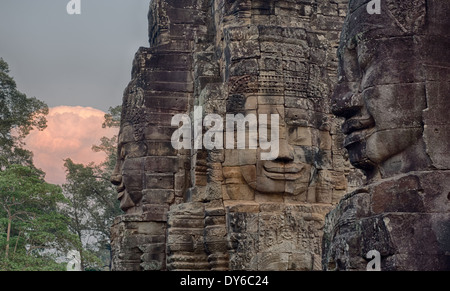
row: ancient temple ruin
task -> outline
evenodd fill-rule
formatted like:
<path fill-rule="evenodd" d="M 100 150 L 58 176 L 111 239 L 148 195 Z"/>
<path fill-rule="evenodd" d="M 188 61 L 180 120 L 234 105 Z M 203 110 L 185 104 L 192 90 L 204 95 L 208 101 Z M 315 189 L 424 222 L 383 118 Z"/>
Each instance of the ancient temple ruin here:
<path fill-rule="evenodd" d="M 363 170 L 369 179 L 366 185 L 348 194 L 327 217 L 324 244 L 324 268 L 328 270 L 365 270 L 372 257 L 369 252 L 377 251 L 380 270 L 450 270 L 450 135 L 448 113 L 450 109 L 450 19 L 450 2 L 433 0 L 393 1 L 384 1 L 384 13 L 368 17 L 363 4 L 369 1 L 350 1 L 348 18 L 345 23 L 338 52 L 340 61 L 339 83 L 332 98 L 332 106 L 334 114 L 346 118 L 342 130 L 346 136 L 344 142 L 352 163 Z"/>
<path fill-rule="evenodd" d="M 382 267 L 395 270 L 406 253 L 395 241 L 406 235 L 399 220 L 413 220 L 427 227 L 423 235 L 440 234 L 432 241 L 441 270 L 447 263 L 449 202 L 444 190 L 448 191 L 448 164 L 449 134 L 443 114 L 448 111 L 448 62 L 437 66 L 437 60 L 448 60 L 446 26 L 441 11 L 448 11 L 447 5 L 431 0 L 427 12 L 438 18 L 424 17 L 420 5 L 401 7 L 388 0 L 389 15 L 364 15 L 368 1 L 332 0 L 281 1 L 263 0 L 152 0 L 149 12 L 149 48 L 139 48 L 133 63 L 132 78 L 124 93 L 117 166 L 111 180 L 117 187 L 124 215 L 117 217 L 112 228 L 113 270 L 287 270 L 365 269 L 367 250 L 373 247 L 383 254 Z M 257 147 L 174 148 L 173 137 L 180 124 L 172 118 L 182 113 L 196 123 L 196 116 L 215 116 L 225 120 L 231 116 L 254 116 L 269 128 L 267 132 L 253 131 L 250 122 L 244 125 L 245 135 L 225 133 L 220 126 L 199 120 L 200 129 L 192 143 L 213 127 L 224 141 L 255 143 Z M 267 150 L 258 138 L 275 130 L 279 133 L 278 154 L 274 160 L 262 159 Z M 361 146 L 356 141 L 358 126 L 373 128 L 380 133 Z M 384 117 L 368 116 L 368 110 L 352 97 L 363 95 L 379 96 L 379 101 L 368 97 L 370 112 L 391 113 Z M 412 57 L 411 67 L 406 67 L 402 54 Z M 365 210 L 356 215 L 347 211 L 353 207 Z M 261 116 L 279 116 L 279 124 Z M 393 39 L 405 36 L 396 42 L 382 37 L 384 32 Z M 371 29 L 370 25 L 386 26 L 385 30 Z M 442 50 L 443 56 L 437 59 L 434 53 Z M 401 176 L 412 171 L 421 171 L 411 176 Z M 406 216 L 385 213 L 408 212 Z M 380 228 L 368 232 L 373 223 Z M 425 45 L 428 41 L 437 43 L 435 47 Z M 424 219 L 411 214 L 419 211 Z M 409 96 L 402 99 L 390 99 L 396 96 Z M 404 15 L 403 8 L 412 13 Z"/>

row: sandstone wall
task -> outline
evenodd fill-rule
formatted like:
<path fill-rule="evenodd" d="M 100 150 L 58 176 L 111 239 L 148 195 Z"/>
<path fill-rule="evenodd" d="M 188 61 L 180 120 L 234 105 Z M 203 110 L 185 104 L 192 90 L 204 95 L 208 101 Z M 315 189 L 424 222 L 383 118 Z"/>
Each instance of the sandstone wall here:
<path fill-rule="evenodd" d="M 199 35 L 205 34 L 205 8 L 202 1 L 151 1 L 149 15 L 149 36 L 150 48 L 140 48 L 136 54 L 132 70 L 132 79 L 124 93 L 122 119 L 119 137 L 118 162 L 112 179 L 118 188 L 121 207 L 127 214 L 117 218 L 112 228 L 113 270 L 166 270 L 167 213 L 171 204 L 183 203 L 185 192 L 189 184 L 190 152 L 178 151 L 171 146 L 171 137 L 174 131 L 170 121 L 175 114 L 189 112 L 193 102 L 194 82 L 193 78 L 195 42 Z"/>
<path fill-rule="evenodd" d="M 369 0 L 350 0 L 349 5 L 349 15 L 345 22 L 338 52 L 339 58 L 339 81 L 332 99 L 333 113 L 345 119 L 343 130 L 346 136 L 344 142 L 352 164 L 362 169 L 369 178 L 366 185 L 345 196 L 327 218 L 325 226 L 323 264 L 325 270 L 353 270 L 380 269 L 385 271 L 406 270 L 442 271 L 450 269 L 450 186 L 449 182 L 450 170 L 449 154 L 450 150 L 449 121 L 447 115 L 450 110 L 450 56 L 448 48 L 450 43 L 449 26 L 450 2 L 431 0 L 397 1 L 389 0 L 381 1 L 381 14 L 368 15 L 366 7 Z"/>
<path fill-rule="evenodd" d="M 112 228 L 113 270 L 321 270 L 321 246 L 325 216 L 338 202 L 343 195 L 362 184 L 363 175 L 351 166 L 342 145 L 341 121 L 331 113 L 330 97 L 337 80 L 337 64 L 336 51 L 347 8 L 347 0 L 326 1 L 316 0 L 301 1 L 153 0 L 150 7 L 149 20 L 150 48 L 140 48 L 134 61 L 132 79 L 124 94 L 118 161 L 113 181 L 118 185 L 122 207 L 127 214 L 117 218 Z M 278 114 L 280 118 L 279 156 L 276 160 L 265 162 L 260 158 L 261 149 L 174 150 L 170 142 L 175 128 L 170 125 L 172 116 L 179 113 L 193 114 L 194 106 L 201 106 L 203 115 L 216 114 L 225 120 L 228 114 Z"/>

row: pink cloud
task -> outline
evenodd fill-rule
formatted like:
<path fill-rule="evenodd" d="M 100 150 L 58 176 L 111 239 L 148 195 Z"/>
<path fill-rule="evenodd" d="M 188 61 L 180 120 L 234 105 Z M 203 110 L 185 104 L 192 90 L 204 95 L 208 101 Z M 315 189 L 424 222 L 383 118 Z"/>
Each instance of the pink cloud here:
<path fill-rule="evenodd" d="M 105 160 L 106 156 L 102 153 L 96 153 L 91 150 L 93 144 L 99 144 L 100 138 L 104 136 L 111 137 L 117 133 L 119 129 L 103 129 L 102 124 L 104 120 L 104 112 L 90 107 L 78 107 L 61 106 L 50 108 L 47 118 L 47 128 L 41 132 L 33 130 L 25 140 L 26 148 L 34 153 L 34 164 L 39 168 L 46 172 L 46 181 L 55 184 L 62 184 L 65 182 L 64 159 L 70 158 L 77 163 L 87 164 L 91 162 L 99 163 Z"/>

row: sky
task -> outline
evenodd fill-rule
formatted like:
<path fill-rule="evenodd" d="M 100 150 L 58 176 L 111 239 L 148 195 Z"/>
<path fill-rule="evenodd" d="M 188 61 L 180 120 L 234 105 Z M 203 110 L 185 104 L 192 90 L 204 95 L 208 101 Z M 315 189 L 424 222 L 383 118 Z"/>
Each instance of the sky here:
<path fill-rule="evenodd" d="M 104 114 L 108 109 L 121 104 L 124 90 L 131 78 L 131 66 L 136 51 L 142 46 L 148 47 L 148 23 L 147 16 L 150 0 L 81 0 L 81 14 L 69 15 L 66 8 L 70 0 L 0 0 L 0 56 L 9 64 L 10 74 L 16 81 L 18 90 L 30 97 L 35 97 L 45 102 L 51 109 L 48 118 L 48 128 L 43 132 L 34 133 L 28 138 L 27 147 L 34 152 L 36 166 L 45 165 L 41 168 L 47 173 L 48 181 L 62 183 L 61 173 L 62 159 L 69 157 L 80 163 L 99 160 L 98 154 L 91 156 L 88 150 L 102 136 L 113 133 L 100 130 Z"/>
<path fill-rule="evenodd" d="M 92 151 L 92 145 L 100 145 L 100 138 L 104 136 L 111 137 L 118 133 L 116 129 L 103 129 L 101 126 L 104 120 L 104 112 L 100 110 L 89 107 L 74 106 L 59 106 L 50 108 L 47 118 L 47 128 L 43 131 L 32 131 L 26 139 L 26 148 L 32 151 L 34 155 L 33 158 L 35 166 L 46 172 L 46 182 L 54 184 L 63 184 L 65 181 L 64 159 L 70 158 L 77 163 L 86 165 L 92 162 L 98 164 L 104 161 L 107 157 L 102 153 L 97 153 Z"/>

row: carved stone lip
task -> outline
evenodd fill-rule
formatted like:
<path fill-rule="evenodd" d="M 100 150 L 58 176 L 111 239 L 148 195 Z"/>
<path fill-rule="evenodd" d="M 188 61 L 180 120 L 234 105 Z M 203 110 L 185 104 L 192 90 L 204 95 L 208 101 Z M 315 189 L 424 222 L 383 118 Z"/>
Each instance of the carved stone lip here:
<path fill-rule="evenodd" d="M 344 147 L 347 147 L 352 144 L 360 142 L 366 139 L 374 132 L 375 122 L 372 116 L 365 116 L 363 117 L 353 117 L 345 121 L 342 127 L 342 131 L 346 136 L 344 142 Z"/>
<path fill-rule="evenodd" d="M 342 130 L 344 134 L 349 135 L 354 132 L 363 130 L 371 128 L 375 126 L 375 124 L 374 120 L 370 115 L 366 117 L 351 118 L 345 121 L 342 127 Z"/>
<path fill-rule="evenodd" d="M 118 191 L 118 194 L 117 199 L 120 200 L 122 199 L 125 193 L 125 191 Z"/>
<path fill-rule="evenodd" d="M 353 144 L 363 142 L 361 141 L 367 140 L 367 138 L 373 134 L 374 130 L 374 128 L 368 128 L 370 129 L 365 129 L 357 131 L 355 131 L 349 134 L 345 137 L 344 143 L 344 147 L 346 148 Z"/>
<path fill-rule="evenodd" d="M 303 165 L 293 164 L 288 164 L 272 162 L 266 162 L 264 165 L 264 172 L 265 176 L 274 180 L 296 180 L 303 176 L 303 171 L 305 167 Z"/>
<path fill-rule="evenodd" d="M 125 187 L 123 183 L 123 181 L 121 184 L 116 187 L 118 193 L 123 192 L 125 191 Z"/>
<path fill-rule="evenodd" d="M 266 162 L 264 165 L 264 169 L 269 172 L 278 173 L 297 173 L 301 171 L 304 167 L 301 165 L 299 165 L 291 163 L 289 164 L 277 162 Z"/>

